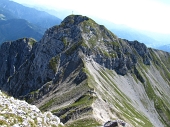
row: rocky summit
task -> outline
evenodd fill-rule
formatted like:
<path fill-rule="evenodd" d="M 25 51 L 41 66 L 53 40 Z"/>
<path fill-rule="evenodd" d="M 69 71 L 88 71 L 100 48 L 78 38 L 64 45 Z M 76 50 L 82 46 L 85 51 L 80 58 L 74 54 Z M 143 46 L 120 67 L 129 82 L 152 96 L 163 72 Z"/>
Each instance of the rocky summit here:
<path fill-rule="evenodd" d="M 151 48 L 147 48 L 144 44 L 137 41 L 130 41 L 119 38 L 102 25 L 100 25 L 88 17 L 79 15 L 70 15 L 63 20 L 60 24 L 48 29 L 41 40 L 37 42 L 33 39 L 24 38 L 11 42 L 6 42 L 1 45 L 0 50 L 0 89 L 17 98 L 26 100 L 29 103 L 36 105 L 42 111 L 51 111 L 54 115 L 59 116 L 66 127 L 92 127 L 116 124 L 120 126 L 141 127 L 169 127 L 170 123 L 170 55 L 169 53 L 157 50 Z"/>
<path fill-rule="evenodd" d="M 0 91 L 0 111 L 0 126 L 3 127 L 36 127 L 34 126 L 43 127 L 56 127 L 60 126 L 62 127 L 62 123 L 60 123 L 60 119 L 56 116 L 52 115 L 52 113 L 50 112 L 46 112 L 42 113 L 35 105 L 31 105 L 24 101 L 18 100 L 8 96 Z"/>

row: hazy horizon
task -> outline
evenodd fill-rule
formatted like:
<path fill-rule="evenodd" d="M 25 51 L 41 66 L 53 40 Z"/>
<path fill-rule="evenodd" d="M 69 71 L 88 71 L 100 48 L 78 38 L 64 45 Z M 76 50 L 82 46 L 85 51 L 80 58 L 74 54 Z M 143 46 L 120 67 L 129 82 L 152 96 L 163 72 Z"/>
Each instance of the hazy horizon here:
<path fill-rule="evenodd" d="M 44 7 L 58 11 L 59 10 L 62 12 L 68 10 L 69 14 L 66 13 L 65 17 L 66 16 L 72 13 L 72 10 L 74 15 L 75 14 L 85 15 L 90 17 L 94 17 L 98 18 L 112 22 L 116 24 L 120 24 L 128 26 L 137 29 L 166 34 L 170 34 L 170 18 L 168 17 L 170 10 L 170 1 L 168 0 L 118 0 L 120 1 L 114 0 L 105 0 L 104 2 L 100 0 L 92 0 L 94 1 L 88 0 L 84 1 L 72 0 L 73 1 L 65 0 L 50 0 L 46 1 L 34 0 L 11 0 L 22 4 L 32 5 L 37 6 Z"/>

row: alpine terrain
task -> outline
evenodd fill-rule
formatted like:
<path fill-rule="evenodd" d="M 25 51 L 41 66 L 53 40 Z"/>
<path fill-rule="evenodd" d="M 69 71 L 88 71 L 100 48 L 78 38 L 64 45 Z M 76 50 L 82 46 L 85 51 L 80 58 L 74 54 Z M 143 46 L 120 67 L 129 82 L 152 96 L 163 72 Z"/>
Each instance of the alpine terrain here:
<path fill-rule="evenodd" d="M 65 124 L 66 127 L 93 127 L 102 126 L 108 121 L 112 121 L 116 120 L 119 126 L 134 127 L 169 127 L 170 123 L 170 54 L 162 51 L 146 47 L 144 44 L 137 41 L 130 41 L 121 39 L 108 30 L 102 25 L 100 25 L 88 17 L 79 15 L 70 15 L 63 20 L 60 25 L 53 26 L 46 31 L 42 39 L 38 43 L 34 39 L 24 38 L 11 42 L 6 42 L 1 45 L 0 50 L 0 89 L 17 98 L 26 100 L 28 103 L 36 105 L 42 112 L 49 111 L 60 118 L 61 122 Z"/>
<path fill-rule="evenodd" d="M 3 127 L 7 126 L 8 127 L 21 127 L 19 126 L 33 127 L 37 126 L 50 127 L 48 126 L 59 127 L 57 126 L 63 127 L 61 126 L 64 124 L 60 123 L 60 119 L 56 116 L 52 115 L 52 113 L 50 112 L 46 112 L 42 113 L 35 105 L 30 105 L 24 101 L 17 100 L 12 97 L 10 97 L 6 95 L 0 91 L 0 111 L 0 123 L 1 127 L 3 126 Z"/>

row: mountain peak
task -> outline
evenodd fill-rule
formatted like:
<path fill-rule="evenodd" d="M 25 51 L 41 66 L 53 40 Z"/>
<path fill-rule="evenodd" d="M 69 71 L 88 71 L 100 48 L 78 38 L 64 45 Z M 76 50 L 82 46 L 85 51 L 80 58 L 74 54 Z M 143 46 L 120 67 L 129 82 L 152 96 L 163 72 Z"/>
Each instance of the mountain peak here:
<path fill-rule="evenodd" d="M 133 41 L 123 40 L 117 37 L 103 26 L 98 24 L 90 18 L 79 15 L 70 15 L 64 19 L 62 23 L 47 30 L 41 42 L 34 45 L 31 50 L 25 46 L 27 50 L 18 46 L 16 42 L 11 43 L 10 46 L 1 45 L 0 50 L 0 75 L 0 88 L 12 95 L 16 97 L 24 99 L 36 105 L 43 111 L 51 111 L 56 115 L 60 117 L 62 122 L 66 124 L 70 123 L 78 126 L 80 120 L 82 122 L 86 120 L 86 125 L 93 127 L 91 123 L 95 123 L 96 126 L 101 125 L 108 120 L 121 119 L 125 120 L 128 124 L 140 127 L 153 127 L 151 126 L 160 127 L 169 126 L 170 98 L 169 92 L 170 76 L 169 67 L 170 69 L 170 54 L 163 52 L 150 49 L 137 41 Z"/>
<path fill-rule="evenodd" d="M 69 23 L 76 25 L 77 25 L 82 22 L 85 21 L 89 20 L 91 18 L 85 17 L 87 16 L 77 15 L 70 15 L 66 17 L 62 22 L 62 23 L 67 24 L 71 24 Z"/>

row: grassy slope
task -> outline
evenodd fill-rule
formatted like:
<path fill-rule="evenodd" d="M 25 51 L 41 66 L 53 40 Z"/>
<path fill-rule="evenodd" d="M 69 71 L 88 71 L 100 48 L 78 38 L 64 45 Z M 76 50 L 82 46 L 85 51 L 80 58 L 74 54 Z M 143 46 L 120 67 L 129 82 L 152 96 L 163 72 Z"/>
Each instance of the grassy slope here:
<path fill-rule="evenodd" d="M 129 98 L 124 91 L 120 90 L 119 86 L 118 86 L 120 82 L 116 81 L 117 79 L 120 80 L 117 77 L 118 75 L 112 71 L 106 69 L 106 70 L 101 69 L 103 68 L 98 67 L 94 69 L 90 64 L 87 65 L 89 72 L 89 84 L 95 89 L 98 94 L 98 97 L 104 100 L 108 103 L 109 103 L 112 114 L 115 114 L 116 118 L 122 119 L 128 122 L 134 126 L 153 126 L 146 116 L 142 113 L 137 110 L 135 106 L 134 108 L 134 102 L 131 102 L 134 100 L 129 99 Z M 125 84 L 126 83 L 127 82 L 124 81 Z M 122 78 L 124 78 L 123 76 Z M 125 85 L 126 88 L 126 84 Z M 111 117 L 110 119 L 112 119 Z"/>
<path fill-rule="evenodd" d="M 95 63 L 88 63 L 86 67 L 88 71 L 89 77 L 89 83 L 95 90 L 98 94 L 99 98 L 104 100 L 111 105 L 112 113 L 117 115 L 117 118 L 123 119 L 131 124 L 131 125 L 144 127 L 149 126 L 149 127 L 154 126 L 168 126 L 169 124 L 170 116 L 169 110 L 170 104 L 169 100 L 170 100 L 168 91 L 170 90 L 168 85 L 169 83 L 168 77 L 169 73 L 168 69 L 164 69 L 169 66 L 167 66 L 161 62 L 161 66 L 157 67 L 156 65 L 147 66 L 141 63 L 138 63 L 137 69 L 145 81 L 142 84 L 133 73 L 129 73 L 128 75 L 124 76 L 119 76 L 113 71 L 105 69 Z M 159 56 L 155 59 L 159 60 Z"/>

